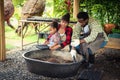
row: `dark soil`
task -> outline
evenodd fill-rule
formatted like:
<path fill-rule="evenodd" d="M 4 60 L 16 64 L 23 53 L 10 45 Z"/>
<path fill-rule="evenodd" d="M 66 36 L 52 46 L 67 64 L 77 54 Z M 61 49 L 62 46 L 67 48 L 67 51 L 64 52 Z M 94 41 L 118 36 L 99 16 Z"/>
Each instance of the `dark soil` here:
<path fill-rule="evenodd" d="M 74 61 L 64 60 L 58 57 L 43 57 L 41 58 L 35 58 L 33 59 L 43 60 L 41 61 L 46 61 L 54 63 L 61 63 L 59 64 L 64 63 L 72 63 Z"/>
<path fill-rule="evenodd" d="M 113 53 L 110 54 L 109 54 L 111 51 L 112 50 L 112 52 L 114 52 L 114 49 L 111 49 L 111 50 L 109 49 L 107 53 L 106 51 L 103 53 L 99 53 L 96 57 L 95 65 L 93 66 L 95 70 L 99 70 L 103 72 L 103 76 L 102 80 L 120 80 L 120 50 L 117 51 L 115 50 L 116 53 L 111 54 Z"/>

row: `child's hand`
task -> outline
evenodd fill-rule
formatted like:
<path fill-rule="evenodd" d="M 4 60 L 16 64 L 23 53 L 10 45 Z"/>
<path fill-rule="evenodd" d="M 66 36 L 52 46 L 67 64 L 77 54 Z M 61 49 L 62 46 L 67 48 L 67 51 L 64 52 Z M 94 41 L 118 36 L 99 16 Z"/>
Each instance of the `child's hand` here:
<path fill-rule="evenodd" d="M 49 47 L 50 50 L 55 50 L 55 48 L 53 47 Z"/>
<path fill-rule="evenodd" d="M 50 47 L 50 50 L 55 50 L 61 47 L 60 45 L 58 45 Z"/>
<path fill-rule="evenodd" d="M 44 43 L 45 45 L 49 44 L 49 41 L 45 41 Z"/>

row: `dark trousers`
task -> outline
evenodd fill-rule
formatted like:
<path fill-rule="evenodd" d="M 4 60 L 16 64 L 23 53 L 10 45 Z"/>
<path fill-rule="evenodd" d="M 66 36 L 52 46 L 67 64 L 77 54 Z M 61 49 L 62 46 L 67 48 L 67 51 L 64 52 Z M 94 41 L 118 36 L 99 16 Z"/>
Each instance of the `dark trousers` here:
<path fill-rule="evenodd" d="M 89 48 L 87 49 L 87 53 L 85 54 L 82 48 L 83 48 L 81 43 L 80 45 L 76 46 L 75 49 L 76 50 L 78 54 L 82 55 L 82 56 L 86 62 L 87 61 L 89 63 L 93 64 L 95 62 L 95 58 L 94 54 L 93 54 L 91 49 Z M 71 49 L 71 46 L 70 47 Z"/>

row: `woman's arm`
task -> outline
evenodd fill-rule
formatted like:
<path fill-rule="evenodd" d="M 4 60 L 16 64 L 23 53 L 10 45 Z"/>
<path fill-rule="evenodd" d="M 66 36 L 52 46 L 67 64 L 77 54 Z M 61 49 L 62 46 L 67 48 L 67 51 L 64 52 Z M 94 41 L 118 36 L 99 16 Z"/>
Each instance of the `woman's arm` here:
<path fill-rule="evenodd" d="M 66 27 L 65 32 L 66 36 L 66 40 L 60 44 L 60 47 L 64 48 L 65 46 L 71 43 L 72 33 L 73 31 L 71 27 Z"/>

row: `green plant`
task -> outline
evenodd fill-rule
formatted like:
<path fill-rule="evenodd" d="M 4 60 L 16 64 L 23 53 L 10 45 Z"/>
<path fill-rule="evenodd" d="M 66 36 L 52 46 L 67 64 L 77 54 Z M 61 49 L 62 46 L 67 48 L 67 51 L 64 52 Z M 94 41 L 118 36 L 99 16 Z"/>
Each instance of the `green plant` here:
<path fill-rule="evenodd" d="M 26 0 L 12 0 L 12 1 L 14 5 L 15 6 L 22 6 Z"/>
<path fill-rule="evenodd" d="M 118 0 L 110 0 L 112 1 L 108 0 L 81 0 L 80 5 L 83 4 L 81 5 L 85 5 L 80 7 L 80 11 L 84 11 L 85 10 L 92 16 L 100 20 L 101 22 L 101 24 L 109 23 L 113 23 L 119 25 L 120 25 L 120 13 L 119 15 L 120 11 L 120 5 Z"/>
<path fill-rule="evenodd" d="M 66 4 L 65 5 L 65 0 L 54 0 L 54 17 L 58 17 L 56 18 L 60 17 L 59 18 L 66 13 L 67 13 Z"/>
<path fill-rule="evenodd" d="M 112 29 L 112 32 L 115 33 L 119 33 L 120 35 L 120 29 L 114 29 L 116 28 Z"/>

